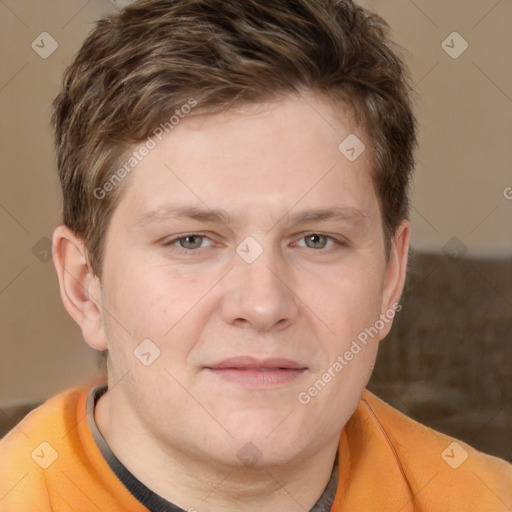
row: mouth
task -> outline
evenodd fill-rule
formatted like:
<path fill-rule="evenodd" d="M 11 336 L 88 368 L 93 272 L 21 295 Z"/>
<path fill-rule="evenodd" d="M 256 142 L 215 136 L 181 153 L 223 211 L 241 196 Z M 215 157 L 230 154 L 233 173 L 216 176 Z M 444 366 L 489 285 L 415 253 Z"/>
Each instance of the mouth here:
<path fill-rule="evenodd" d="M 242 356 L 227 359 L 205 368 L 222 379 L 249 387 L 261 387 L 259 388 L 273 387 L 291 382 L 307 371 L 308 367 L 293 360 L 281 358 L 272 358 L 260 360 L 249 356 Z"/>

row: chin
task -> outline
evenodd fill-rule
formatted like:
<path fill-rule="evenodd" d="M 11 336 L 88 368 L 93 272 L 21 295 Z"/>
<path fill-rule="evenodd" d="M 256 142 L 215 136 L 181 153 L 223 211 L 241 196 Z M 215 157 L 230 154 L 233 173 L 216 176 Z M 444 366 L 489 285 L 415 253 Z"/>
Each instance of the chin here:
<path fill-rule="evenodd" d="M 236 427 L 228 429 L 234 436 L 221 451 L 223 455 L 232 453 L 236 456 L 234 464 L 250 467 L 255 465 L 259 468 L 265 467 L 280 466 L 293 460 L 301 451 L 301 446 L 305 443 L 304 430 L 295 425 L 285 425 L 288 420 L 283 421 L 287 414 L 273 415 L 265 419 L 253 415 L 249 423 L 245 424 L 238 423 Z"/>
<path fill-rule="evenodd" d="M 293 446 L 283 446 L 282 443 L 272 443 L 267 440 L 265 444 L 259 440 L 245 442 L 241 441 L 235 442 L 219 455 L 220 462 L 229 466 L 239 468 L 245 468 L 249 470 L 266 470 L 284 466 L 294 460 L 300 453 L 296 444 Z M 232 456 L 226 457 L 227 453 Z"/>

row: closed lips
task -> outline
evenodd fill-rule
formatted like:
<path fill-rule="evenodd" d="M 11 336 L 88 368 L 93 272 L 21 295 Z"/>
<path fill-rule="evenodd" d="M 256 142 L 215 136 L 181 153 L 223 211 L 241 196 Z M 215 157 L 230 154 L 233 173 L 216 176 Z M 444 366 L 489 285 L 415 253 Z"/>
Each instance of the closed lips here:
<path fill-rule="evenodd" d="M 271 371 L 272 370 L 305 370 L 307 367 L 293 360 L 282 358 L 271 358 L 260 360 L 250 356 L 241 356 L 224 360 L 211 366 L 206 367 L 210 369 L 226 369 L 249 370 Z"/>

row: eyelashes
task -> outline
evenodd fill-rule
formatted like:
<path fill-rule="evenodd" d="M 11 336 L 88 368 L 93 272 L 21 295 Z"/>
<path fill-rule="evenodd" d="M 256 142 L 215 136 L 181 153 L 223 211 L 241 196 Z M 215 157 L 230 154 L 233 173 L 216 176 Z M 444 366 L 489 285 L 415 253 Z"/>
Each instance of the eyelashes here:
<path fill-rule="evenodd" d="M 168 248 L 175 250 L 180 254 L 190 254 L 215 245 L 213 241 L 207 234 L 198 232 L 193 232 L 176 236 L 166 240 L 163 245 Z M 302 233 L 293 244 L 304 248 L 308 248 L 316 252 L 323 252 L 342 247 L 348 246 L 346 240 L 330 235 L 319 232 L 310 232 L 306 233 Z M 205 240 L 209 242 L 207 245 L 204 245 Z M 297 244 L 303 240 L 304 244 Z"/>

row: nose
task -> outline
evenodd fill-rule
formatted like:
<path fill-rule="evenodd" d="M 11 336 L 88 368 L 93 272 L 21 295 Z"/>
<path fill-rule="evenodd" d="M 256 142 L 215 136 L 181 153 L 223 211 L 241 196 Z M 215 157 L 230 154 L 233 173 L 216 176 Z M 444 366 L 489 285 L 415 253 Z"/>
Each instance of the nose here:
<path fill-rule="evenodd" d="M 264 250 L 258 258 L 251 263 L 246 262 L 235 253 L 234 257 L 235 267 L 229 274 L 222 303 L 222 314 L 225 321 L 231 325 L 243 328 L 251 328 L 259 332 L 266 332 L 274 329 L 281 330 L 285 329 L 296 321 L 299 313 L 299 299 L 293 291 L 293 280 L 285 261 L 275 252 L 271 250 Z"/>

